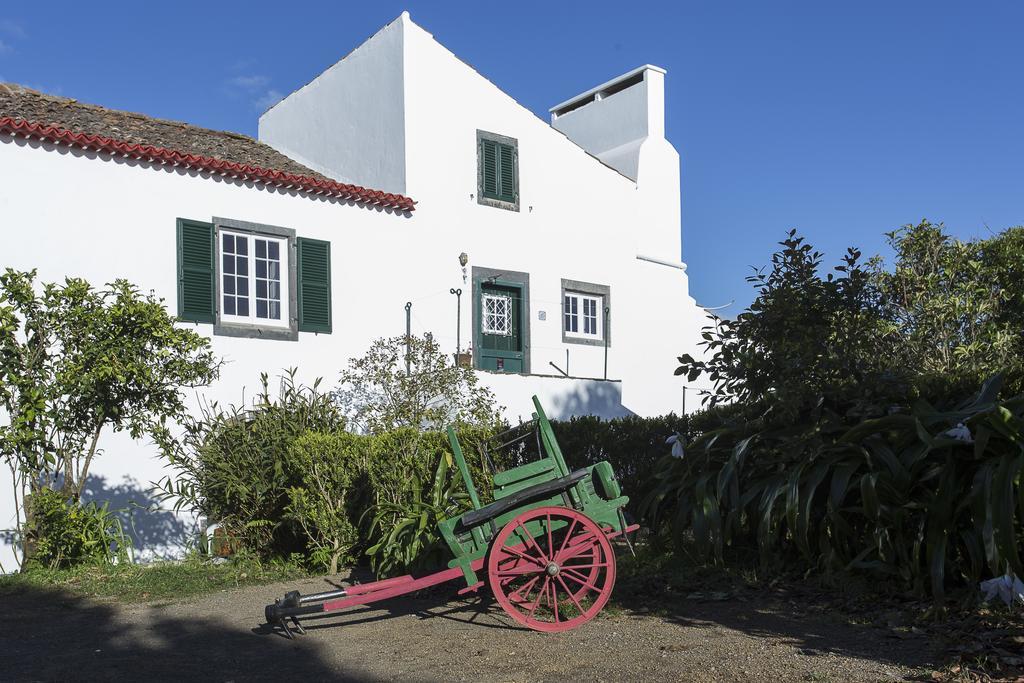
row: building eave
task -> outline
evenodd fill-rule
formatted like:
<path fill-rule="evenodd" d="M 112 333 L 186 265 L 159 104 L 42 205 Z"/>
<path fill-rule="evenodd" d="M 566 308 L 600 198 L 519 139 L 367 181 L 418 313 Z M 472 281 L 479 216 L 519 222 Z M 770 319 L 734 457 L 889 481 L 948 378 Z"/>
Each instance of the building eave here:
<path fill-rule="evenodd" d="M 59 126 L 12 117 L 0 117 L 0 133 L 59 144 L 164 165 L 195 169 L 230 178 L 291 190 L 300 191 L 308 195 L 331 197 L 408 212 L 414 211 L 416 203 L 409 197 L 344 183 L 236 162 L 150 145 L 133 143 L 108 137 L 69 130 Z"/>

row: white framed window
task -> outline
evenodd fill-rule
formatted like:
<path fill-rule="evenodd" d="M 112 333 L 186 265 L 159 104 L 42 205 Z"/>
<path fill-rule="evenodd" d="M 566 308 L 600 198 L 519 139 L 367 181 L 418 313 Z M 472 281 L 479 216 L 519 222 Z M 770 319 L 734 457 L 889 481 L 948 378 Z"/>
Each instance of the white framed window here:
<path fill-rule="evenodd" d="M 567 291 L 564 295 L 563 308 L 563 330 L 566 337 L 594 340 L 602 340 L 604 333 L 604 300 L 602 296 L 578 292 Z"/>
<path fill-rule="evenodd" d="M 230 323 L 282 327 L 287 328 L 291 325 L 288 317 L 288 238 L 266 235 L 237 232 L 220 229 L 218 246 L 221 283 L 220 313 L 222 321 Z"/>
<path fill-rule="evenodd" d="M 482 299 L 483 316 L 482 325 L 482 332 L 489 335 L 512 336 L 511 321 L 511 297 L 503 295 L 483 294 Z"/>

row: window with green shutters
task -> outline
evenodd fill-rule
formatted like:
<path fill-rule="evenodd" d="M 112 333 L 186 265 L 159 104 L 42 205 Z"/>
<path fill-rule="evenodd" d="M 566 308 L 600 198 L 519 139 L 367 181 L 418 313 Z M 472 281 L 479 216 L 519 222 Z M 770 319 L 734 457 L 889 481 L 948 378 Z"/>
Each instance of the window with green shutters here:
<path fill-rule="evenodd" d="M 518 210 L 519 195 L 518 190 L 518 148 L 516 139 L 478 130 L 478 195 L 480 203 L 514 210 Z"/>
<path fill-rule="evenodd" d="M 295 230 L 222 218 L 207 222 L 178 218 L 177 223 L 177 272 L 178 318 L 184 321 L 214 324 L 213 334 L 294 341 L 300 332 L 328 333 L 332 332 L 330 242 L 296 237 Z"/>
<path fill-rule="evenodd" d="M 321 332 L 328 333 L 332 332 L 331 307 L 331 281 L 330 242 L 304 238 L 298 238 L 298 305 L 299 311 L 298 330 L 305 332 Z"/>

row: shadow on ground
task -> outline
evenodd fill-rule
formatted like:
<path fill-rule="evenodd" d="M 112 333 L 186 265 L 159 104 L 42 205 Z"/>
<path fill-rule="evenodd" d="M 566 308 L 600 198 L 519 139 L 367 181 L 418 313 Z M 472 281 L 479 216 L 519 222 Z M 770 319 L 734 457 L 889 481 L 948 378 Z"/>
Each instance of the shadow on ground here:
<path fill-rule="evenodd" d="M 913 668 L 935 668 L 939 648 L 928 637 L 904 630 L 892 630 L 869 623 L 856 623 L 853 615 L 837 610 L 827 594 L 789 589 L 737 589 L 720 591 L 708 590 L 703 582 L 694 585 L 693 592 L 665 591 L 658 595 L 655 586 L 619 585 L 614 600 L 630 616 L 637 618 L 659 618 L 688 630 L 704 631 L 710 638 L 723 637 L 730 631 L 769 642 L 774 646 L 785 645 L 795 648 L 802 655 L 816 657 L 836 655 Z"/>
<path fill-rule="evenodd" d="M 3 596 L 4 616 L 0 626 L 0 652 L 4 652 L 2 680 L 195 680 L 311 680 L 366 681 L 373 678 L 360 671 L 335 669 L 324 660 L 316 642 L 295 643 L 253 636 L 252 631 L 205 619 L 190 619 L 172 615 L 166 611 L 96 602 L 56 590 L 27 589 Z"/>

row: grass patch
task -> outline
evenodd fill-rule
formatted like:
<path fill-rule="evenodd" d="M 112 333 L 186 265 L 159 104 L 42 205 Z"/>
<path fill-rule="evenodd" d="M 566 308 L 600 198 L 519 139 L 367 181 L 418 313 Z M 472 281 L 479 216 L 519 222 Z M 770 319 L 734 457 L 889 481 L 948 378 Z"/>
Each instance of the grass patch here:
<path fill-rule="evenodd" d="M 247 558 L 235 559 L 223 564 L 215 564 L 200 558 L 192 557 L 181 561 L 156 562 L 144 565 L 131 564 L 115 565 L 83 565 L 68 569 L 51 570 L 38 568 L 15 574 L 0 575 L 0 596 L 18 591 L 25 587 L 59 589 L 78 595 L 96 598 L 113 599 L 122 602 L 142 602 L 175 600 L 217 591 L 304 577 L 309 573 L 296 564 L 281 562 L 266 563 Z"/>

